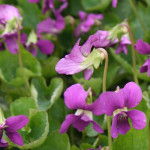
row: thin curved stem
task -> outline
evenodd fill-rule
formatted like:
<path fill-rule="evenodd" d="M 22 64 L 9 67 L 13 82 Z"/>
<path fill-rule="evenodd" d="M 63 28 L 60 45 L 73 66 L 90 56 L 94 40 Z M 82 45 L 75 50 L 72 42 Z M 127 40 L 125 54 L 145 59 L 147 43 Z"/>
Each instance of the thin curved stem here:
<path fill-rule="evenodd" d="M 133 70 L 134 81 L 138 84 L 139 84 L 137 74 L 136 65 L 136 61 L 135 52 L 134 45 L 135 43 L 132 31 L 129 25 L 125 24 L 121 24 L 121 26 L 125 26 L 127 28 L 130 38 L 131 42 L 132 56 Z"/>
<path fill-rule="evenodd" d="M 28 91 L 28 96 L 30 96 L 30 86 L 28 82 L 27 78 L 25 74 L 22 61 L 21 50 L 21 45 L 20 40 L 21 42 L 20 30 L 20 26 L 18 21 L 17 33 L 18 37 L 17 44 L 18 42 L 18 55 L 19 63 L 22 74 L 23 77 Z"/>
<path fill-rule="evenodd" d="M 102 48 L 97 49 L 102 52 L 104 54 L 105 62 L 104 70 L 103 77 L 103 92 L 106 92 L 106 81 L 107 77 L 108 63 L 108 54 L 106 50 Z M 111 130 L 111 124 L 110 117 L 108 116 L 106 116 L 107 123 L 108 135 L 108 142 L 109 150 L 112 150 L 112 145 Z M 99 141 L 98 139 L 97 141 Z M 95 143 L 94 144 L 95 146 Z"/>
<path fill-rule="evenodd" d="M 147 33 L 147 32 L 144 24 L 141 18 L 138 13 L 136 8 L 132 0 L 129 0 L 129 2 L 134 12 L 138 19 L 142 29 L 146 37 Z"/>

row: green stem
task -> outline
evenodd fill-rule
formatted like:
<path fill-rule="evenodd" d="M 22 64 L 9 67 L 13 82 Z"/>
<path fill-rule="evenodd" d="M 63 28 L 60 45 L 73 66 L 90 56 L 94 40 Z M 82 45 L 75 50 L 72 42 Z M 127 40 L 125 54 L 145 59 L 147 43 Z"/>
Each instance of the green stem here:
<path fill-rule="evenodd" d="M 138 84 L 139 84 L 137 74 L 136 65 L 136 61 L 135 52 L 134 45 L 135 43 L 132 31 L 129 25 L 125 24 L 121 24 L 121 26 L 125 26 L 127 28 L 130 38 L 131 42 L 132 56 L 133 70 L 134 81 Z"/>
<path fill-rule="evenodd" d="M 103 92 L 106 92 L 106 81 L 108 66 L 108 54 L 106 50 L 102 48 L 97 49 L 102 52 L 104 54 L 105 62 L 104 70 L 103 77 Z M 112 150 L 112 145 L 111 130 L 111 124 L 110 117 L 108 116 L 106 116 L 107 123 L 108 135 L 108 142 L 109 150 Z"/>
<path fill-rule="evenodd" d="M 149 142 L 150 140 L 150 119 L 149 121 Z M 149 150 L 150 150 L 150 141 L 149 143 Z"/>
<path fill-rule="evenodd" d="M 140 24 L 141 24 L 142 29 L 146 37 L 147 33 L 147 32 L 143 22 L 137 11 L 137 10 L 132 0 L 129 0 L 129 2 L 134 12 L 138 19 Z"/>
<path fill-rule="evenodd" d="M 27 78 L 25 74 L 22 61 L 21 50 L 21 45 L 20 40 L 21 42 L 20 30 L 19 21 L 18 23 L 17 31 L 18 37 L 18 41 L 17 39 L 18 47 L 18 55 L 19 63 L 22 74 L 23 77 L 28 91 L 28 96 L 30 96 L 30 86 L 28 82 Z"/>

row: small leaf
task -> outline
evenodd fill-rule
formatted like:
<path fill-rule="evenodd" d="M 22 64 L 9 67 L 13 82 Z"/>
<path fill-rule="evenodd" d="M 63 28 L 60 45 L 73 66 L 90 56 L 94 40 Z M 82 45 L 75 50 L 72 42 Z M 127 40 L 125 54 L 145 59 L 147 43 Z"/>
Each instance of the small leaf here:
<path fill-rule="evenodd" d="M 48 88 L 45 82 L 44 78 L 41 77 L 37 77 L 32 79 L 31 88 L 31 94 L 34 98 L 38 106 L 39 110 L 45 110 L 49 109 L 60 96 L 62 92 L 63 88 L 63 83 L 62 79 L 58 78 L 53 78 L 51 81 L 50 86 L 49 84 Z"/>
<path fill-rule="evenodd" d="M 51 133 L 47 138 L 43 144 L 39 147 L 34 150 L 70 150 L 70 142 L 67 134 L 59 134 L 58 131 L 54 131 L 56 132 Z"/>
<path fill-rule="evenodd" d="M 15 116 L 18 115 L 22 114 L 23 115 L 29 116 L 30 114 L 29 115 L 30 109 L 37 109 L 36 103 L 35 102 L 33 98 L 27 97 L 23 97 L 21 98 L 20 98 L 16 100 L 12 103 L 11 102 L 10 108 L 11 114 Z"/>
<path fill-rule="evenodd" d="M 0 55 L 0 78 L 5 82 L 11 85 L 17 87 L 15 86 L 20 86 L 24 84 L 24 79 L 22 75 L 21 68 L 20 70 L 18 55 L 11 54 L 8 50 L 4 50 L 6 51 L 2 51 Z M 21 52 L 22 56 L 22 60 L 25 74 L 26 74 L 27 78 L 29 78 L 35 76 L 40 76 L 41 74 L 41 70 L 40 63 L 28 52 L 22 46 Z"/>
<path fill-rule="evenodd" d="M 85 10 L 90 11 L 104 11 L 109 5 L 111 1 L 112 0 L 82 0 L 82 4 Z"/>

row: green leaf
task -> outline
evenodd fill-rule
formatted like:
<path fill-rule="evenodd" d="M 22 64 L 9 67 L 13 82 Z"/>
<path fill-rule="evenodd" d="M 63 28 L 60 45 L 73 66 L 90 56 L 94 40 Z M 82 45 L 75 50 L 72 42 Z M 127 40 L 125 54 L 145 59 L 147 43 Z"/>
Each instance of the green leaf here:
<path fill-rule="evenodd" d="M 39 18 L 39 14 L 41 14 L 41 11 L 36 4 L 32 4 L 25 0 L 25 1 L 20 0 L 16 0 L 18 1 L 18 5 L 21 7 L 22 11 L 23 22 L 23 26 L 28 27 L 32 29 L 36 29 L 37 24 L 40 22 Z"/>
<path fill-rule="evenodd" d="M 90 11 L 104 11 L 109 5 L 111 1 L 112 0 L 82 0 L 82 4 L 85 10 Z"/>
<path fill-rule="evenodd" d="M 121 147 L 121 150 L 148 150 L 149 136 L 149 117 L 147 117 L 147 126 L 142 130 L 136 130 L 133 128 L 130 129 L 130 131 L 128 131 L 126 135 L 119 135 L 119 136 L 115 141 L 113 145 L 113 150 L 120 150 Z M 150 114 L 146 115 L 149 116 L 149 115 Z"/>
<path fill-rule="evenodd" d="M 60 96 L 62 92 L 63 88 L 63 82 L 61 78 L 53 78 L 51 81 L 50 85 L 47 87 L 46 83 L 44 79 L 45 78 L 39 77 L 35 77 L 37 78 L 33 78 L 31 84 L 31 95 L 33 96 L 37 103 L 39 110 L 45 110 L 49 109 Z"/>
<path fill-rule="evenodd" d="M 11 54 L 8 50 L 4 50 L 6 51 L 2 51 L 0 57 L 0 78 L 5 82 L 13 86 L 20 86 L 24 84 L 24 78 L 23 78 L 21 70 L 19 64 L 18 55 Z M 24 71 L 28 79 L 29 78 L 35 76 L 40 76 L 41 74 L 41 70 L 40 63 L 28 52 L 23 47 L 21 50 L 23 66 L 24 67 Z"/>
<path fill-rule="evenodd" d="M 20 114 L 28 116 L 30 115 L 30 110 L 33 109 L 37 109 L 37 107 L 34 99 L 29 97 L 23 97 L 21 98 L 20 98 L 16 100 L 12 103 L 11 102 L 10 108 L 11 114 L 15 116 L 16 115 L 20 115 Z"/>
<path fill-rule="evenodd" d="M 39 147 L 34 150 L 70 150 L 70 142 L 68 137 L 67 134 L 59 134 L 58 131 L 54 131 L 56 132 L 51 133 L 47 138 L 43 144 Z"/>
<path fill-rule="evenodd" d="M 82 143 L 80 147 L 81 147 L 81 150 L 86 150 L 91 148 L 95 148 L 93 146 L 87 143 Z"/>
<path fill-rule="evenodd" d="M 45 77 L 52 77 L 57 75 L 57 72 L 55 70 L 56 63 L 58 62 L 59 58 L 57 57 L 52 56 L 47 59 L 45 59 L 41 62 L 42 68 L 42 75 Z"/>
<path fill-rule="evenodd" d="M 73 145 L 71 149 L 72 150 L 80 150 L 77 146 Z"/>

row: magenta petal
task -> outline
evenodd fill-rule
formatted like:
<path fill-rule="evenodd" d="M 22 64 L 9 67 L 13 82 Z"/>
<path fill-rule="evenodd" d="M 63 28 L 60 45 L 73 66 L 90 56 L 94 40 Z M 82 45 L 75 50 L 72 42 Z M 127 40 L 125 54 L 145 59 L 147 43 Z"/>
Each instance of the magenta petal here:
<path fill-rule="evenodd" d="M 92 121 L 91 122 L 93 125 L 94 130 L 99 133 L 104 133 L 103 129 L 99 126 L 100 125 L 96 123 L 98 122 Z"/>
<path fill-rule="evenodd" d="M 28 0 L 28 2 L 32 3 L 36 3 L 40 1 L 38 0 Z"/>
<path fill-rule="evenodd" d="M 121 116 L 121 117 L 120 119 L 118 114 L 117 128 L 118 126 L 118 133 L 121 134 L 125 135 L 130 129 L 130 125 L 128 121 L 128 117 Z M 121 115 L 122 115 L 122 114 L 121 113 Z"/>
<path fill-rule="evenodd" d="M 65 94 L 64 92 L 64 97 L 66 106 L 70 109 L 84 109 L 86 105 L 89 105 L 86 103 L 86 99 L 88 95 L 88 94 L 83 88 L 80 84 L 75 84 L 66 89 Z"/>
<path fill-rule="evenodd" d="M 21 18 L 21 17 L 19 13 L 18 9 L 11 5 L 3 4 L 5 5 L 0 5 L 0 23 L 5 24 L 7 20 L 11 20 L 16 17 L 17 18 Z"/>
<path fill-rule="evenodd" d="M 130 110 L 132 111 L 128 111 L 127 114 L 129 118 L 130 118 L 132 122 L 132 126 L 136 129 L 139 130 L 145 128 L 146 124 L 146 120 L 147 120 L 145 115 L 142 111 L 136 110 Z"/>
<path fill-rule="evenodd" d="M 140 73 L 144 73 L 147 72 L 147 75 L 149 78 L 150 74 L 150 58 L 148 59 L 147 59 L 140 69 Z"/>
<path fill-rule="evenodd" d="M 129 126 L 128 118 L 125 112 L 122 112 L 114 116 L 112 125 L 111 130 L 111 134 L 113 138 L 117 138 L 118 136 L 118 134 L 123 134 L 123 135 L 127 133 L 130 129 L 130 124 Z"/>
<path fill-rule="evenodd" d="M 15 130 L 18 130 L 24 127 L 25 125 L 26 127 L 26 125 L 29 121 L 28 117 L 23 115 L 18 115 L 20 116 L 13 116 L 6 119 L 6 125 L 11 128 Z"/>
<path fill-rule="evenodd" d="M 118 0 L 112 0 L 112 5 L 115 9 L 117 6 L 117 4 Z"/>
<path fill-rule="evenodd" d="M 120 92 L 110 92 L 110 91 L 102 93 L 99 98 L 100 98 L 101 102 L 103 107 L 102 107 L 104 112 L 109 116 L 113 114 L 113 113 L 116 109 L 123 108 L 124 106 L 124 98 L 123 91 L 121 90 L 118 91 Z"/>
<path fill-rule="evenodd" d="M 56 65 L 55 70 L 60 74 L 72 75 L 76 73 L 78 73 L 85 69 L 85 66 L 81 66 L 80 64 L 82 63 L 76 62 L 74 61 L 69 58 L 69 55 L 66 55 L 65 58 L 60 59 Z"/>
<path fill-rule="evenodd" d="M 118 132 L 117 125 L 118 115 L 115 115 L 113 118 L 111 129 L 111 135 L 113 138 L 117 138 L 118 136 Z"/>
<path fill-rule="evenodd" d="M 8 143 L 2 138 L 1 137 L 0 146 L 1 147 L 7 147 L 8 145 Z"/>
<path fill-rule="evenodd" d="M 4 41 L 5 41 L 7 48 L 12 54 L 17 54 L 18 52 L 17 53 L 18 49 L 17 39 L 16 35 L 12 34 L 14 35 L 8 35 L 6 36 Z"/>
<path fill-rule="evenodd" d="M 7 127 L 5 128 L 5 132 L 9 139 L 14 143 L 20 146 L 24 145 L 23 144 L 23 140 L 22 137 L 18 132 L 11 128 Z"/>
<path fill-rule="evenodd" d="M 77 39 L 79 40 L 77 41 L 72 49 L 70 55 L 69 53 L 69 58 L 74 61 L 77 62 L 83 62 L 85 58 L 82 54 L 80 50 L 80 48 L 79 44 L 81 39 Z"/>
<path fill-rule="evenodd" d="M 137 84 L 133 82 L 130 82 L 126 84 L 123 89 L 124 97 L 125 101 L 124 102 L 124 106 L 126 106 L 128 108 L 133 108 L 139 104 L 139 103 L 142 99 L 142 93 L 141 89 Z"/>
<path fill-rule="evenodd" d="M 100 115 L 105 113 L 103 107 L 103 103 L 101 101 L 100 96 L 98 99 L 94 101 L 91 105 L 89 105 L 87 110 L 93 111 L 92 112 L 96 115 Z"/>
<path fill-rule="evenodd" d="M 146 54 L 150 54 L 150 45 L 142 40 L 143 39 L 139 39 L 136 44 L 136 46 L 135 46 L 139 53 L 145 55 Z"/>
<path fill-rule="evenodd" d="M 72 126 L 77 129 L 77 130 L 81 132 L 82 131 L 86 128 L 85 127 L 89 125 L 90 121 L 91 120 L 86 120 L 86 121 L 81 119 L 81 116 L 77 116 L 75 117 L 79 120 L 76 120 L 76 121 L 72 123 Z"/>
<path fill-rule="evenodd" d="M 47 18 L 47 19 L 41 22 L 37 25 L 37 32 L 38 34 L 47 33 L 55 34 L 58 33 L 58 30 L 55 25 L 56 25 L 56 21 L 50 18 Z"/>
<path fill-rule="evenodd" d="M 47 40 L 39 40 L 36 44 L 41 52 L 46 55 L 51 54 L 52 53 L 54 49 L 54 45 L 51 41 Z"/>
<path fill-rule="evenodd" d="M 78 117 L 73 114 L 68 114 L 70 115 L 67 115 L 65 119 L 60 128 L 59 134 L 60 133 L 61 134 L 67 132 L 68 129 L 70 125 L 77 121 L 79 117 Z"/>
<path fill-rule="evenodd" d="M 84 71 L 84 77 L 86 80 L 90 80 L 90 78 L 91 78 L 94 71 L 94 68 L 92 67 L 88 68 Z"/>
<path fill-rule="evenodd" d="M 84 11 L 80 11 L 78 12 L 80 20 L 83 21 L 85 18 L 86 20 L 87 15 Z"/>

